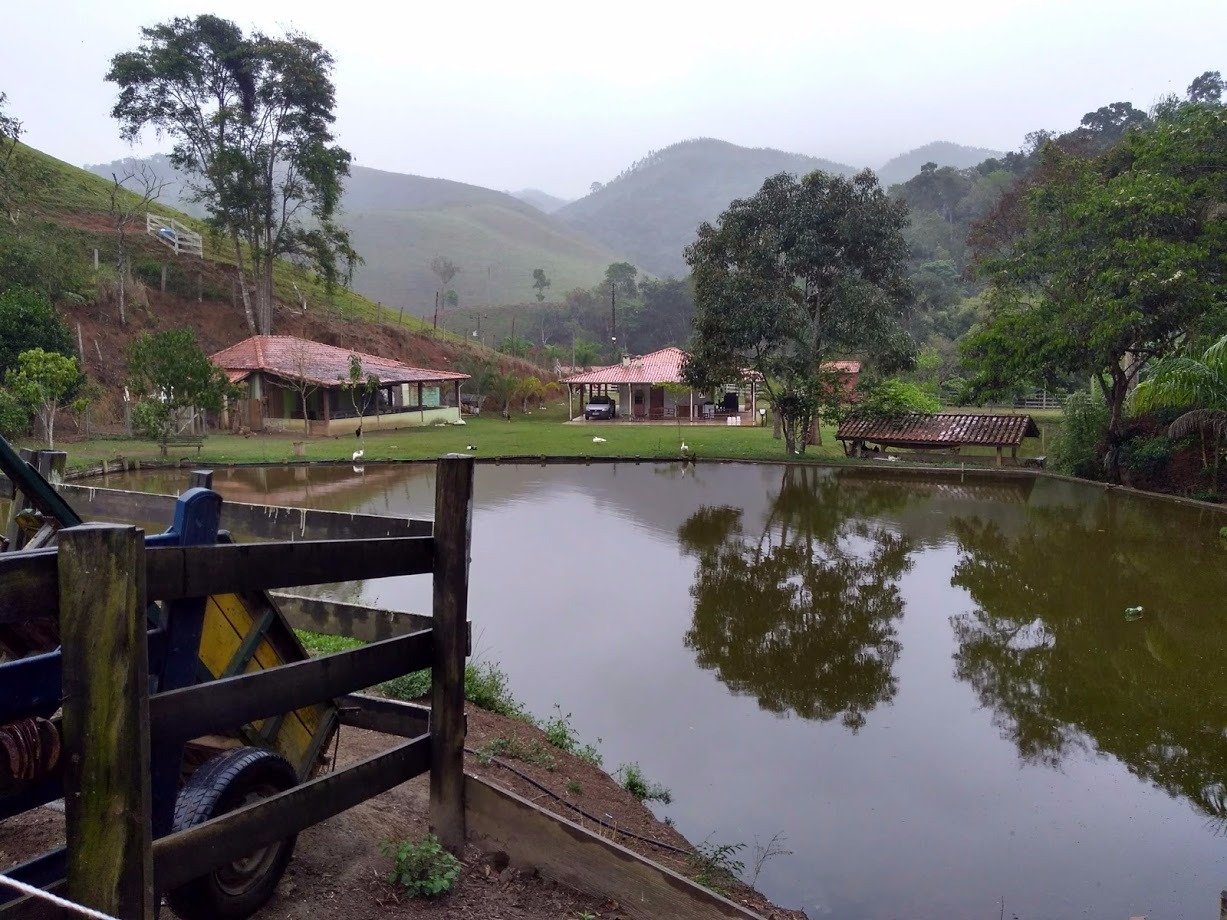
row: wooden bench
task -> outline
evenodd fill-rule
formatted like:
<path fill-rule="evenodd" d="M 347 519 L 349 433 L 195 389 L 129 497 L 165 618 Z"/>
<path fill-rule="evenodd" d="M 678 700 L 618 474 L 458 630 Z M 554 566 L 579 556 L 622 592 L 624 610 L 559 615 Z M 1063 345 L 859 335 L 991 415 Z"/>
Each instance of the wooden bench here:
<path fill-rule="evenodd" d="M 167 456 L 168 447 L 173 446 L 195 446 L 199 455 L 205 437 L 201 435 L 183 433 L 160 436 L 157 441 L 160 447 L 162 456 Z"/>

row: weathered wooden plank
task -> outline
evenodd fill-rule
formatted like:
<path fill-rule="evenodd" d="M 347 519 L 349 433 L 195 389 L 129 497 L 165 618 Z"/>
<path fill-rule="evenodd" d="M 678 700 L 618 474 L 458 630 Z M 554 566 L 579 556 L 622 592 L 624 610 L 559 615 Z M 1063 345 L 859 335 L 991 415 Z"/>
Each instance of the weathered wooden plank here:
<path fill-rule="evenodd" d="M 278 506 L 268 506 L 226 502 L 222 509 L 221 526 L 248 539 L 279 539 L 324 540 L 430 536 L 433 526 L 431 521 L 363 514 L 357 514 Z M 72 483 L 58 485 L 60 492 L 83 514 L 93 519 L 133 523 L 169 522 L 173 516 L 176 498 L 171 496 L 95 487 Z"/>
<path fill-rule="evenodd" d="M 36 551 L 0 553 L 0 583 L 4 603 L 0 603 L 0 625 L 21 623 L 31 621 L 54 621 L 58 615 L 59 591 L 57 555 L 54 549 Z"/>
<path fill-rule="evenodd" d="M 172 888 L 331 817 L 420 774 L 430 767 L 430 737 L 421 736 L 381 754 L 189 829 L 161 838 L 153 844 L 154 874 L 160 889 Z"/>
<path fill-rule="evenodd" d="M 150 726 L 154 738 L 187 740 L 209 734 L 224 733 L 241 725 L 291 711 L 377 684 L 408 672 L 431 666 L 433 640 L 429 630 L 358 648 L 155 695 L 150 699 Z"/>
<path fill-rule="evenodd" d="M 15 489 L 12 480 L 0 473 L 0 500 L 11 500 L 14 496 Z"/>
<path fill-rule="evenodd" d="M 75 902 L 122 918 L 153 918 L 155 910 L 151 853 L 151 807 L 148 684 L 144 548 L 143 532 L 132 526 L 83 525 L 61 530 L 58 555 L 63 672 L 63 745 L 68 895 Z"/>
<path fill-rule="evenodd" d="M 426 706 L 395 700 L 358 694 L 350 694 L 336 700 L 341 724 L 409 738 L 428 733 L 430 718 L 430 709 Z"/>
<path fill-rule="evenodd" d="M 160 547 L 147 550 L 147 593 L 152 600 L 164 600 L 276 588 L 425 573 L 432 571 L 434 560 L 434 543 L 431 538 L 416 537 L 363 540 L 260 543 L 186 547 Z"/>
<path fill-rule="evenodd" d="M 761 916 L 632 851 L 547 811 L 512 793 L 472 776 L 465 776 L 468 821 L 475 840 L 486 842 L 508 853 L 514 863 L 522 862 L 536 867 L 542 875 L 589 894 L 617 901 L 631 917 L 679 920 L 762 920 Z"/>
<path fill-rule="evenodd" d="M 450 456 L 439 459 L 436 477 L 435 548 L 433 591 L 433 652 L 431 706 L 432 757 L 430 787 L 430 822 L 443 847 L 459 855 L 466 842 L 463 763 L 464 729 L 464 688 L 474 468 L 472 457 Z"/>
<path fill-rule="evenodd" d="M 424 615 L 390 611 L 325 599 L 275 592 L 272 596 L 282 614 L 293 628 L 326 635 L 343 636 L 367 642 L 374 642 L 432 628 L 433 618 Z"/>

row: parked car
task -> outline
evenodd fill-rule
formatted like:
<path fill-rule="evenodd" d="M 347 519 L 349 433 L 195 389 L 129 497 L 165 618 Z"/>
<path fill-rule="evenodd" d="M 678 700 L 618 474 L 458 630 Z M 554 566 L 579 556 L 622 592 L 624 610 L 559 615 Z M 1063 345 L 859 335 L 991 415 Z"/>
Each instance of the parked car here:
<path fill-rule="evenodd" d="M 617 415 L 616 403 L 612 397 L 601 395 L 591 397 L 585 406 L 584 413 L 585 420 L 598 419 L 615 419 Z"/>

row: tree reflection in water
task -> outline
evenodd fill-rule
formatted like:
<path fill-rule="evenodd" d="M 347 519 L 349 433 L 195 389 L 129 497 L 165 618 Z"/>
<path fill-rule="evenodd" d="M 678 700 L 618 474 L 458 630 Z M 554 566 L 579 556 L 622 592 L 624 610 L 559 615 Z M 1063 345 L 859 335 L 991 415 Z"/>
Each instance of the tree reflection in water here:
<path fill-rule="evenodd" d="M 1091 750 L 1118 758 L 1134 775 L 1195 803 L 1221 831 L 1227 824 L 1223 785 L 1227 777 L 1227 638 L 1227 576 L 1215 533 L 1218 521 L 1189 526 L 1189 518 L 1133 500 L 1127 504 L 1106 495 L 1092 507 L 1028 508 L 1026 524 L 1015 536 L 973 517 L 951 521 L 962 553 L 951 582 L 968 590 L 976 609 L 951 619 L 956 638 L 955 675 L 973 687 L 1004 736 L 1013 742 L 1024 762 L 1057 766 L 1074 751 Z M 1127 621 L 1124 610 L 1139 605 L 1145 610 L 1140 620 Z"/>
<path fill-rule="evenodd" d="M 909 567 L 910 542 L 873 521 L 873 514 L 908 502 L 906 485 L 871 482 L 853 490 L 843 489 L 839 475 L 809 467 L 785 467 L 782 484 L 759 535 L 747 534 L 740 508 L 705 506 L 681 525 L 678 535 L 683 550 L 699 559 L 691 594 L 694 599 L 693 624 L 684 639 L 701 667 L 712 669 L 734 693 L 754 695 L 765 710 L 820 720 L 836 719 L 854 732 L 865 724 L 868 712 L 894 698 L 897 684 L 893 671 L 900 649 L 895 627 L 904 607 L 896 582 Z"/>

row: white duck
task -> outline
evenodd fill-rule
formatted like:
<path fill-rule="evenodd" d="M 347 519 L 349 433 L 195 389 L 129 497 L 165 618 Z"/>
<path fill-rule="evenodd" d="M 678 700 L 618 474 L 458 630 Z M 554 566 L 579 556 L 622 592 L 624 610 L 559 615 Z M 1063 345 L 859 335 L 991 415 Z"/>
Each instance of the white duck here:
<path fill-rule="evenodd" d="M 359 449 L 353 453 L 352 457 L 352 461 L 356 462 L 362 459 L 364 455 L 364 449 Z"/>
<path fill-rule="evenodd" d="M 593 443 L 605 443 L 607 439 L 597 436 L 593 436 Z"/>

